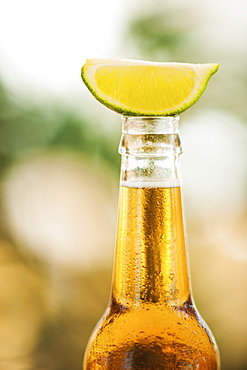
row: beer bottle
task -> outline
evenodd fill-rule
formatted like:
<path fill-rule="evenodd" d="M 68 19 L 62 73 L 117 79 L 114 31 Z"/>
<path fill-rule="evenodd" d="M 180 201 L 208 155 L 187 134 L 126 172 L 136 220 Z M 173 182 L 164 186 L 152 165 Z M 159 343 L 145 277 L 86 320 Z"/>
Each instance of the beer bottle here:
<path fill-rule="evenodd" d="M 120 150 L 122 156 L 120 190 L 116 247 L 111 296 L 105 313 L 95 329 L 88 343 L 84 359 L 83 370 L 153 370 L 176 369 L 194 369 L 213 370 L 220 369 L 218 349 L 212 334 L 199 314 L 193 302 L 190 285 L 185 242 L 180 188 L 179 167 L 179 157 L 181 150 L 178 126 L 179 116 L 175 117 L 123 117 L 123 126 Z"/>

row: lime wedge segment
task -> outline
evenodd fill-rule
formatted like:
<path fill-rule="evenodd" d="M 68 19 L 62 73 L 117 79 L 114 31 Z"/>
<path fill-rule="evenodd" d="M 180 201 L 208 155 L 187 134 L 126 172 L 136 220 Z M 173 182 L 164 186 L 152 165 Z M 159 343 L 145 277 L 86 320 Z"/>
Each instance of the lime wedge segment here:
<path fill-rule="evenodd" d="M 182 112 L 187 109 L 197 101 L 204 91 L 210 78 L 218 69 L 219 64 L 200 64 L 178 63 L 161 63 L 124 59 L 92 59 L 86 61 L 81 70 L 82 79 L 95 98 L 109 108 L 121 114 L 137 116 L 164 116 L 175 115 Z"/>

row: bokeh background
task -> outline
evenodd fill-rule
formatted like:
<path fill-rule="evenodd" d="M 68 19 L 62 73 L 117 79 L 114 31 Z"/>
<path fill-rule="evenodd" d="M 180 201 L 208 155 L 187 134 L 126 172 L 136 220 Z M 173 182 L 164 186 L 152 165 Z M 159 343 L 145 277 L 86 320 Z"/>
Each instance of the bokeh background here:
<path fill-rule="evenodd" d="M 199 310 L 213 331 L 220 347 L 223 370 L 247 370 L 247 364 L 247 144 L 247 45 L 247 6 L 245 0 L 226 1 L 222 0 L 174 0 L 170 2 L 154 0 L 117 1 L 51 0 L 2 0 L 0 4 L 0 260 L 0 370 L 80 370 L 82 356 L 90 333 L 103 312 L 109 297 L 115 234 L 120 159 L 117 151 L 120 135 L 120 118 L 94 100 L 81 82 L 80 69 L 86 58 L 103 57 L 120 57 L 164 61 L 192 62 L 196 63 L 215 62 L 220 63 L 220 69 L 210 82 L 209 87 L 196 105 L 181 115 L 181 134 L 184 151 L 182 159 L 184 207 L 186 221 L 194 297 Z"/>

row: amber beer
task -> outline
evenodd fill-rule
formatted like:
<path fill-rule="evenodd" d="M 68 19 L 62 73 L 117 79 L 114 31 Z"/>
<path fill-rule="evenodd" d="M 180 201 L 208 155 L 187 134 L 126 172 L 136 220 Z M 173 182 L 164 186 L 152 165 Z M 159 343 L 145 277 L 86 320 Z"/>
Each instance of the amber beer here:
<path fill-rule="evenodd" d="M 191 300 L 187 271 L 186 252 L 184 244 L 183 225 L 180 191 L 180 187 L 160 188 L 156 187 L 134 188 L 122 186 L 120 192 L 119 223 L 117 237 L 117 249 L 111 301 L 108 310 L 99 324 L 97 331 L 91 341 L 85 359 L 85 369 L 90 370 L 102 369 L 115 370 L 203 369 L 218 369 L 218 358 L 215 344 L 208 330 L 196 311 Z"/>
<path fill-rule="evenodd" d="M 122 155 L 121 178 L 116 246 L 111 297 L 106 311 L 89 340 L 84 359 L 84 370 L 144 370 L 187 369 L 213 370 L 220 369 L 217 346 L 211 333 L 195 308 L 191 294 L 184 233 L 180 185 L 178 170 L 178 156 L 181 152 L 180 143 L 176 129 L 177 125 L 177 118 L 172 117 L 160 120 L 143 118 L 126 118 L 120 149 Z"/>

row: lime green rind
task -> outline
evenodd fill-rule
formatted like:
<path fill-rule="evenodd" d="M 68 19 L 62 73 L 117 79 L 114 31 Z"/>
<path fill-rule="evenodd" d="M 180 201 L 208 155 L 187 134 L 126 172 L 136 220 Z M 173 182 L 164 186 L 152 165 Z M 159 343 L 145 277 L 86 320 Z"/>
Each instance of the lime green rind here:
<path fill-rule="evenodd" d="M 212 64 L 212 68 L 201 82 L 201 87 L 198 91 L 197 95 L 193 97 L 193 99 L 187 102 L 176 109 L 169 109 L 169 111 L 161 111 L 163 112 L 157 111 L 158 112 L 150 111 L 146 112 L 143 110 L 140 111 L 136 110 L 126 109 L 120 106 L 110 103 L 97 94 L 97 92 L 92 88 L 91 84 L 87 80 L 85 71 L 83 66 L 81 70 L 81 76 L 83 81 L 93 96 L 102 104 L 113 111 L 120 114 L 128 116 L 175 116 L 183 112 L 195 104 L 199 99 L 202 95 L 206 88 L 211 77 L 216 73 L 219 68 L 219 64 Z"/>

